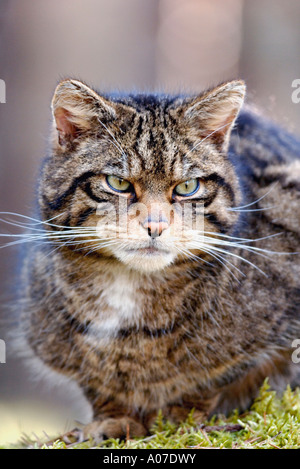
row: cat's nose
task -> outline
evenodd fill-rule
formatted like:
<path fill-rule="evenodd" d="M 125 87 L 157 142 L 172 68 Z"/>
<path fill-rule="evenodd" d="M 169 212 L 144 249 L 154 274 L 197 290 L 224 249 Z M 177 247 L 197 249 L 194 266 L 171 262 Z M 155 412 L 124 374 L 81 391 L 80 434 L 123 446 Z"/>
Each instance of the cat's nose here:
<path fill-rule="evenodd" d="M 166 221 L 162 221 L 156 222 L 158 221 L 153 221 L 150 219 L 143 223 L 142 226 L 148 231 L 148 235 L 152 238 L 155 238 L 160 236 L 164 230 L 166 230 L 169 226 L 169 225 Z"/>

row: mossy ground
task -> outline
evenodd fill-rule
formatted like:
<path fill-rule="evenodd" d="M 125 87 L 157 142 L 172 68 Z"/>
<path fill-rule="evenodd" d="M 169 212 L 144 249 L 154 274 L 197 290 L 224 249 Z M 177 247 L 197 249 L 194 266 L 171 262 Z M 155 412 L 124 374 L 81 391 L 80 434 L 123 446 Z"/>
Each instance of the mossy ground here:
<path fill-rule="evenodd" d="M 184 424 L 178 427 L 166 422 L 159 416 L 150 436 L 142 439 L 129 439 L 122 441 L 112 439 L 104 441 L 97 446 L 91 441 L 69 445 L 59 439 L 50 444 L 41 445 L 35 442 L 30 443 L 30 448 L 57 449 L 84 449 L 93 448 L 122 449 L 165 449 L 202 448 L 259 449 L 267 449 L 282 448 L 291 449 L 300 447 L 300 389 L 293 391 L 288 387 L 281 397 L 274 392 L 270 390 L 266 380 L 258 396 L 249 411 L 239 415 L 238 412 L 233 412 L 229 417 L 216 416 L 199 427 L 194 423 L 192 412 Z"/>

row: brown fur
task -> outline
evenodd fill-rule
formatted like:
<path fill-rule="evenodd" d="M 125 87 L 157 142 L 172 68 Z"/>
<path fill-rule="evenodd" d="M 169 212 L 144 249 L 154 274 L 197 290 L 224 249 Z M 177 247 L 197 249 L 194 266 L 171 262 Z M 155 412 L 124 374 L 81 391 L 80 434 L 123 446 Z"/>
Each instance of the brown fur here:
<path fill-rule="evenodd" d="M 52 104 L 54 119 L 52 152 L 44 161 L 39 186 L 39 203 L 42 221 L 56 218 L 52 225 L 45 225 L 50 240 L 32 249 L 22 272 L 26 289 L 21 320 L 22 333 L 34 355 L 51 369 L 70 377 L 78 383 L 93 408 L 95 421 L 84 430 L 96 438 L 125 436 L 129 428 L 131 435 L 141 435 L 149 430 L 160 408 L 166 417 L 178 422 L 184 419 L 193 407 L 197 419 L 214 412 L 247 407 L 267 375 L 277 390 L 291 382 L 297 383 L 297 367 L 291 361 L 292 339 L 300 337 L 299 304 L 299 257 L 293 253 L 299 250 L 299 226 L 300 146 L 298 141 L 245 108 L 236 122 L 243 100 L 246 86 L 239 81 L 224 84 L 197 97 L 140 96 L 102 97 L 80 82 L 67 79 L 58 85 Z M 221 251 L 206 252 L 212 244 L 195 245 L 201 233 L 192 229 L 181 232 L 182 221 L 176 208 L 169 217 L 167 209 L 175 203 L 180 207 L 197 200 L 202 204 L 202 209 L 194 208 L 191 217 L 195 220 L 204 215 L 204 232 L 211 232 L 210 241 L 248 239 L 247 246 L 269 250 L 261 253 L 234 245 L 216 245 Z M 135 193 L 115 193 L 107 184 L 104 174 L 117 176 L 129 181 Z M 192 178 L 200 178 L 200 190 L 189 197 L 180 197 L 173 192 L 177 185 Z M 118 238 L 103 245 L 125 213 L 131 221 L 128 231 L 120 230 Z M 157 206 L 161 214 L 145 220 L 145 212 L 136 209 L 136 202 L 148 208 Z M 161 226 L 163 219 L 165 228 L 159 237 L 151 238 L 145 226 Z M 68 243 L 67 231 L 91 227 Z M 116 207 L 116 220 L 110 210 L 97 212 L 106 205 Z M 153 253 L 144 249 L 153 245 L 165 251 Z M 118 209 L 120 200 L 126 201 L 125 208 Z"/>

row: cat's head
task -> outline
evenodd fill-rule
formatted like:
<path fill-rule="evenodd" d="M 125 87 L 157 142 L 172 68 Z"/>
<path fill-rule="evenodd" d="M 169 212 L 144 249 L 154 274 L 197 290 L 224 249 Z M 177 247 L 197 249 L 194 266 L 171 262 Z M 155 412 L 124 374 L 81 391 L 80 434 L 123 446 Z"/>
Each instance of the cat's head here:
<path fill-rule="evenodd" d="M 199 96 L 188 97 L 176 96 L 130 95 L 125 97 L 100 95 L 81 82 L 69 79 L 61 82 L 56 88 L 52 103 L 53 118 L 52 151 L 43 166 L 39 194 L 39 199 L 43 220 L 50 220 L 47 225 L 52 240 L 59 241 L 71 249 L 82 254 L 101 255 L 140 271 L 149 272 L 160 270 L 171 264 L 197 256 L 204 259 L 212 254 L 212 240 L 217 236 L 225 236 L 231 232 L 237 220 L 237 213 L 229 209 L 240 203 L 240 191 L 236 173 L 227 155 L 230 133 L 243 102 L 246 87 L 242 81 L 227 82 Z"/>

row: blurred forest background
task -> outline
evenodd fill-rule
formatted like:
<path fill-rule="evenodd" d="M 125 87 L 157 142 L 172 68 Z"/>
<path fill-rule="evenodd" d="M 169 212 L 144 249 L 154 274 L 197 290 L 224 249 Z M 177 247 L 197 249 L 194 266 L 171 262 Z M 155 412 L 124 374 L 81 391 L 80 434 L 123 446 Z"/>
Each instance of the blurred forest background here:
<path fill-rule="evenodd" d="M 239 77 L 245 79 L 248 87 L 248 98 L 270 116 L 300 135 L 300 104 L 294 104 L 291 99 L 293 79 L 300 78 L 300 0 L 70 0 L 0 0 L 0 78 L 6 82 L 6 103 L 0 103 L 0 211 L 11 211 L 30 216 L 39 164 L 47 146 L 47 134 L 51 117 L 49 105 L 53 91 L 59 79 L 69 77 L 79 78 L 99 90 L 147 91 L 152 90 L 199 92 L 205 88 L 226 80 Z M 74 426 L 74 418 L 86 422 L 90 416 L 89 409 L 78 392 L 74 399 L 68 387 L 51 391 L 45 386 L 33 386 L 27 371 L 19 360 L 10 356 L 10 341 L 0 329 L 0 338 L 6 340 L 7 352 L 7 364 L 0 364 L 0 442 L 15 441 L 23 431 L 29 434 L 34 431 L 40 435 L 43 430 L 54 434 Z M 0 250 L 0 264 L 1 305 L 5 304 L 6 293 L 15 280 L 16 251 L 12 248 Z M 8 228 L 0 224 L 1 233 Z"/>

